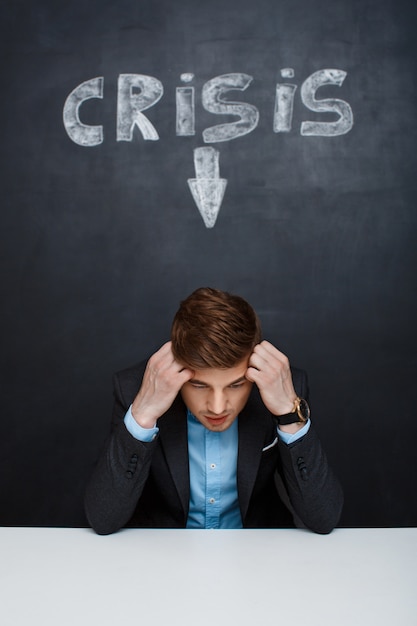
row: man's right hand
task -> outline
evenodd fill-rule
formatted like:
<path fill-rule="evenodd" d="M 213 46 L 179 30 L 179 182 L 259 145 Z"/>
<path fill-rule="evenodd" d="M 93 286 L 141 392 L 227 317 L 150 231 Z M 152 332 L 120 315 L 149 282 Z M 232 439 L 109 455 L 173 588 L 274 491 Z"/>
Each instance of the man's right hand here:
<path fill-rule="evenodd" d="M 191 379 L 194 374 L 192 370 L 184 368 L 174 359 L 171 348 L 171 342 L 167 342 L 150 358 L 147 364 L 140 389 L 132 405 L 132 414 L 136 422 L 143 428 L 151 428 L 155 426 L 157 419 L 168 410 L 184 383 Z"/>

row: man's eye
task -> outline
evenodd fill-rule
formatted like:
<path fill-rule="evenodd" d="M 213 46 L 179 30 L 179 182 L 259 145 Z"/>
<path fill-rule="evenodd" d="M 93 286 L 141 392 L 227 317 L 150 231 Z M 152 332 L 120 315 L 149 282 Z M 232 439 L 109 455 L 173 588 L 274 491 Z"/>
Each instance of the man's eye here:
<path fill-rule="evenodd" d="M 230 385 L 230 388 L 235 389 L 237 389 L 243 386 L 245 384 L 243 381 L 239 383 L 237 383 Z"/>
<path fill-rule="evenodd" d="M 206 388 L 206 386 L 201 384 L 190 382 L 191 386 L 193 386 L 193 387 L 198 389 L 202 389 Z"/>

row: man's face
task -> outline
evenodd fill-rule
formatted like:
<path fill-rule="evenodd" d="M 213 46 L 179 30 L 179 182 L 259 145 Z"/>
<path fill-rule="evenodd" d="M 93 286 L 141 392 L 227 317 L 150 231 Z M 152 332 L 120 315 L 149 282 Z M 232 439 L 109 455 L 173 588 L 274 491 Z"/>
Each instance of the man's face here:
<path fill-rule="evenodd" d="M 245 405 L 251 392 L 252 383 L 245 378 L 248 365 L 249 356 L 233 367 L 227 369 L 209 368 L 194 371 L 194 375 L 181 389 L 181 395 L 187 407 L 193 414 L 207 429 L 217 432 L 222 432 L 229 428 Z"/>

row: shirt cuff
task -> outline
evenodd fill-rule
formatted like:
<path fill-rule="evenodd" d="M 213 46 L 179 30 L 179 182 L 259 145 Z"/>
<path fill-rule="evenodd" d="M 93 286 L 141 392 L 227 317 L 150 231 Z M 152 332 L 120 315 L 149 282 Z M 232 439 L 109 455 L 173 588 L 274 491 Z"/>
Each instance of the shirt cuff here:
<path fill-rule="evenodd" d="M 305 425 L 299 430 L 293 434 L 282 431 L 277 427 L 277 432 L 279 437 L 282 441 L 288 445 L 296 441 L 302 437 L 307 433 L 309 429 L 311 423 L 309 418 Z"/>
<path fill-rule="evenodd" d="M 150 442 L 154 440 L 159 432 L 159 428 L 155 426 L 155 427 L 147 429 L 144 428 L 139 425 L 134 418 L 131 411 L 132 405 L 131 405 L 125 415 L 124 420 L 125 425 L 129 433 L 136 439 L 143 442 Z"/>

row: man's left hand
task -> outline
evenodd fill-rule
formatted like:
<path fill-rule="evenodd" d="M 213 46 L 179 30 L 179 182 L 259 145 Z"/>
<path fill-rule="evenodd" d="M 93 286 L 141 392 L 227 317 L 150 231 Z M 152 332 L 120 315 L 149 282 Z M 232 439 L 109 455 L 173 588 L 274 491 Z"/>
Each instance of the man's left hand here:
<path fill-rule="evenodd" d="M 294 407 L 294 402 L 297 396 L 295 392 L 292 380 L 289 361 L 287 357 L 270 343 L 265 340 L 256 345 L 250 357 L 248 367 L 246 374 L 246 378 L 257 385 L 262 399 L 267 409 L 274 415 L 284 415 L 292 411 Z"/>

